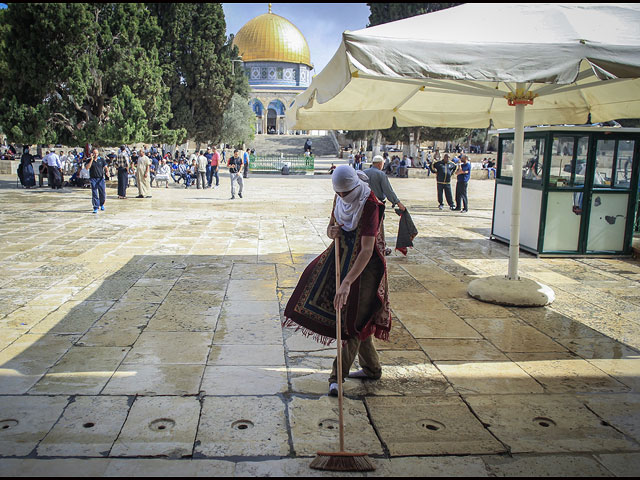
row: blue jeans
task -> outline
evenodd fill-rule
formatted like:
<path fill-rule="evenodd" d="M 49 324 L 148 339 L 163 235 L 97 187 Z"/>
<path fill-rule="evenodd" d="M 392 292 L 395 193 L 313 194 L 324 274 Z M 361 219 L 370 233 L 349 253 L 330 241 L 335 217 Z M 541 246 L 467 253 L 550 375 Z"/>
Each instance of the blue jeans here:
<path fill-rule="evenodd" d="M 207 186 L 210 187 L 211 187 L 212 179 L 212 167 L 209 165 L 207 165 L 206 170 L 206 174 Z"/>
<path fill-rule="evenodd" d="M 219 186 L 219 179 L 218 166 L 215 166 L 211 167 L 211 177 L 209 180 L 209 186 L 211 186 L 212 182 L 212 178 L 215 177 L 216 181 L 216 186 Z"/>
<path fill-rule="evenodd" d="M 99 207 L 104 205 L 106 197 L 106 186 L 104 178 L 91 178 L 90 180 L 92 192 L 92 202 L 94 210 L 99 208 Z"/>

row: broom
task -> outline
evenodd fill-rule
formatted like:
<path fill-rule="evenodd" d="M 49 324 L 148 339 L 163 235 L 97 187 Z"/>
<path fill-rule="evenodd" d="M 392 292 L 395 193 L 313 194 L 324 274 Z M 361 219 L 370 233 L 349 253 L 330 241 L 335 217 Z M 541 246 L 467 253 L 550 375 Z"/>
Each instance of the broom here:
<path fill-rule="evenodd" d="M 340 450 L 337 452 L 317 452 L 316 458 L 311 462 L 310 467 L 319 470 L 342 471 L 372 471 L 376 468 L 365 453 L 353 453 L 345 452 L 344 445 L 343 397 L 342 355 L 341 326 L 341 312 L 339 308 L 336 312 L 337 320 L 336 328 L 337 352 L 338 393 L 339 415 L 339 436 Z M 335 262 L 336 292 L 340 286 L 340 265 L 339 240 L 334 238 Z"/>

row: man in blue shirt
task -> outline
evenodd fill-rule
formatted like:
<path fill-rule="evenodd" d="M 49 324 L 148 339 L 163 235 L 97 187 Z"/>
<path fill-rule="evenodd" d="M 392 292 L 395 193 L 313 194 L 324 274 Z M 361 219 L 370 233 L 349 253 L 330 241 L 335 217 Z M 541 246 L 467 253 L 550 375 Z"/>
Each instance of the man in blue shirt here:
<path fill-rule="evenodd" d="M 207 187 L 211 189 L 212 183 L 213 173 L 212 164 L 211 159 L 212 161 L 213 154 L 210 147 L 208 147 L 206 152 L 204 155 L 207 160 L 206 173 Z"/>
<path fill-rule="evenodd" d="M 457 174 L 456 193 L 455 195 L 456 199 L 456 206 L 455 210 L 464 213 L 468 212 L 468 201 L 467 190 L 469 179 L 470 179 L 471 165 L 466 154 L 462 154 L 460 157 L 460 162 L 459 167 L 456 173 Z M 461 211 L 461 206 L 463 207 Z"/>
<path fill-rule="evenodd" d="M 243 176 L 244 178 L 248 178 L 248 174 L 250 158 L 250 150 L 251 149 L 247 148 L 246 152 L 243 153 Z"/>

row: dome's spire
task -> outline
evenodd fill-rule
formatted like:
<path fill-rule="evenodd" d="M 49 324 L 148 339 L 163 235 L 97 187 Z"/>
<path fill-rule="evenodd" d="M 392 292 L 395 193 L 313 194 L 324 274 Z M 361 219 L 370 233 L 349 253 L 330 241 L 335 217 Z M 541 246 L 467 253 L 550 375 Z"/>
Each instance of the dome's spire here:
<path fill-rule="evenodd" d="M 272 5 L 270 2 L 268 5 L 268 13 L 270 13 L 271 15 L 272 11 Z"/>

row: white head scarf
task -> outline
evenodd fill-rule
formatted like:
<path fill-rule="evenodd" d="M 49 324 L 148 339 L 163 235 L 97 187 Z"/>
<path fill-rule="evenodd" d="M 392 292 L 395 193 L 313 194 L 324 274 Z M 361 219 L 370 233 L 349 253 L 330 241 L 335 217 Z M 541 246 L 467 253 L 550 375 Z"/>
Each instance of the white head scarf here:
<path fill-rule="evenodd" d="M 338 193 L 347 192 L 351 191 L 346 197 L 337 197 L 334 211 L 334 215 L 338 224 L 346 231 L 352 231 L 356 229 L 362 213 L 366 201 L 370 194 L 371 190 L 367 183 L 365 183 L 368 178 L 363 172 L 354 170 L 350 165 L 340 165 L 334 171 L 332 175 L 332 180 L 334 191 Z"/>

